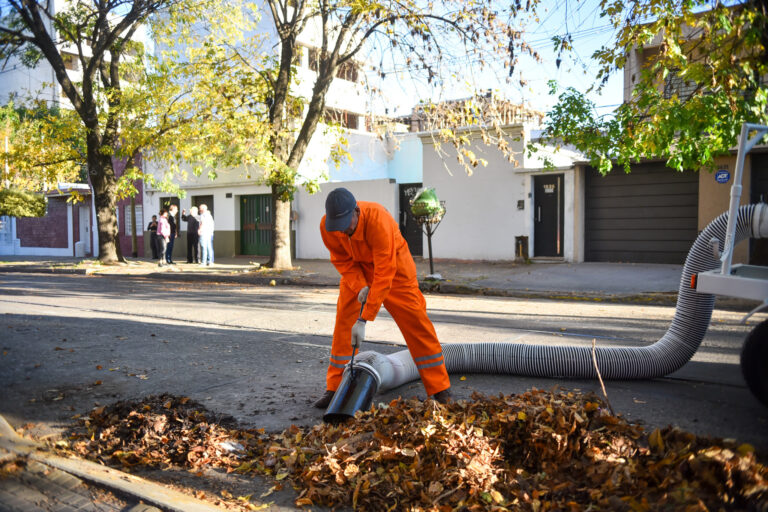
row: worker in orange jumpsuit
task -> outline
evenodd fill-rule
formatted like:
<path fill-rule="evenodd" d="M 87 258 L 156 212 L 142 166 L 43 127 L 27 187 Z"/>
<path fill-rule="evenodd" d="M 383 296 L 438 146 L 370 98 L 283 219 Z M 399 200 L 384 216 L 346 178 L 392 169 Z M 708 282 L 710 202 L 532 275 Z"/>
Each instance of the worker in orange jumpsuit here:
<path fill-rule="evenodd" d="M 330 358 L 326 379 L 327 391 L 314 405 L 320 408 L 327 407 L 340 383 L 345 365 L 352 359 L 353 347 L 359 347 L 364 338 L 366 322 L 375 320 L 381 305 L 385 307 L 399 327 L 419 372 L 427 394 L 440 403 L 451 402 L 450 381 L 435 330 L 426 313 L 426 302 L 418 286 L 416 267 L 407 245 L 395 220 L 382 205 L 371 202 L 358 202 L 346 188 L 337 188 L 330 193 L 326 201 L 326 213 L 320 224 L 321 236 L 330 253 L 330 259 L 341 275 L 340 290 Z"/>

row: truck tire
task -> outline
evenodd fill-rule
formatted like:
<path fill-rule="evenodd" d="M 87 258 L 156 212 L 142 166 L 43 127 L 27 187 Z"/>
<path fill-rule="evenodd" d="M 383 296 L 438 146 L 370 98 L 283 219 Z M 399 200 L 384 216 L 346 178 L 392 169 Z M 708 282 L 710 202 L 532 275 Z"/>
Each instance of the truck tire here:
<path fill-rule="evenodd" d="M 757 325 L 749 334 L 746 338 L 741 353 L 741 367 L 743 375 L 749 388 L 756 398 L 765 405 L 768 406 L 768 319 Z"/>

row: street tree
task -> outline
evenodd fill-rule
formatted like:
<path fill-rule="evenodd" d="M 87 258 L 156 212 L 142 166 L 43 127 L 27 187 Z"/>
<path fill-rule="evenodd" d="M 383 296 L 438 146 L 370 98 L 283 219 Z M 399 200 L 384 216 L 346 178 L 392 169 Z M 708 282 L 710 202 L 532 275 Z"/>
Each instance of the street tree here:
<path fill-rule="evenodd" d="M 438 0 L 427 2 L 412 0 L 382 1 L 352 0 L 265 0 L 267 14 L 273 23 L 278 42 L 278 64 L 274 72 L 264 73 L 270 91 L 267 114 L 271 130 L 268 149 L 273 155 L 274 166 L 265 172 L 264 181 L 271 186 L 273 205 L 273 242 L 269 265 L 275 268 L 290 268 L 290 202 L 296 189 L 297 170 L 306 153 L 311 138 L 326 114 L 326 97 L 332 82 L 343 66 L 355 66 L 365 60 L 374 62 L 374 74 L 384 78 L 388 72 L 384 62 L 392 62 L 398 73 L 420 80 L 437 90 L 458 83 L 465 83 L 472 88 L 471 99 L 457 103 L 441 103 L 425 100 L 421 106 L 427 129 L 435 126 L 438 143 L 446 143 L 455 148 L 455 153 L 468 171 L 485 162 L 469 149 L 471 135 L 459 128 L 474 128 L 481 132 L 484 142 L 494 145 L 511 156 L 508 141 L 503 132 L 504 116 L 498 114 L 496 102 L 480 100 L 488 85 L 488 77 L 471 84 L 472 70 L 501 62 L 511 76 L 518 58 L 523 53 L 535 53 L 523 41 L 522 30 L 513 28 L 512 18 L 525 11 L 519 2 L 501 9 L 491 2 L 476 0 Z M 298 37 L 306 30 L 317 40 L 315 63 L 316 75 L 310 94 L 298 110 L 292 94 L 291 72 L 301 50 Z M 529 2 L 527 7 L 532 13 L 536 2 Z M 378 92 L 374 84 L 370 91 Z"/>
<path fill-rule="evenodd" d="M 724 4 L 718 1 L 646 0 L 628 3 L 617 0 L 601 0 L 601 16 L 613 24 L 618 34 L 613 44 L 597 50 L 592 57 L 601 66 L 592 88 L 598 91 L 612 73 L 622 72 L 628 63 L 630 55 L 648 55 L 643 66 L 630 75 L 631 98 L 608 115 L 598 115 L 594 105 L 583 92 L 570 88 L 561 92 L 553 82 L 551 92 L 560 94 L 558 103 L 549 113 L 544 137 L 553 141 L 571 144 L 586 154 L 593 166 L 607 174 L 615 164 L 629 173 L 631 163 L 643 158 L 662 158 L 675 170 L 714 168 L 716 156 L 727 154 L 736 143 L 743 122 L 768 123 L 768 0 L 754 0 Z M 555 39 L 556 49 L 569 49 L 568 36 Z"/>
<path fill-rule="evenodd" d="M 243 42 L 253 12 L 241 3 L 216 0 L 142 0 L 127 3 L 119 0 L 97 2 L 71 1 L 54 13 L 50 2 L 9 1 L 0 8 L 0 57 L 6 60 L 14 56 L 30 67 L 44 58 L 52 68 L 70 108 L 58 108 L 58 123 L 48 122 L 51 138 L 57 141 L 42 154 L 46 140 L 39 138 L 19 139 L 15 155 L 28 156 L 39 152 L 40 158 L 15 160 L 28 171 L 26 176 L 43 181 L 54 163 L 85 167 L 93 192 L 96 211 L 100 261 L 110 263 L 124 260 L 119 248 L 115 206 L 119 198 L 136 194 L 135 181 L 146 180 L 162 189 L 182 193 L 174 178 L 188 173 L 180 162 L 197 162 L 192 172 L 200 173 L 203 166 L 238 165 L 237 157 L 258 162 L 263 152 L 242 151 L 241 147 L 257 145 L 262 132 L 259 115 L 244 115 L 244 101 L 253 104 L 265 101 L 259 87 L 247 87 L 248 94 L 229 94 L 243 80 L 242 63 L 229 52 L 226 59 L 222 50 Z M 158 180 L 134 165 L 143 154 L 166 164 L 167 171 Z M 151 52 L 133 37 L 142 29 L 151 32 L 150 40 L 162 46 L 160 52 Z M 74 55 L 81 73 L 76 80 L 69 75 L 62 48 Z M 125 173 L 118 177 L 113 166 L 119 158 L 127 162 Z M 256 58 L 248 65 L 268 69 L 269 63 Z"/>

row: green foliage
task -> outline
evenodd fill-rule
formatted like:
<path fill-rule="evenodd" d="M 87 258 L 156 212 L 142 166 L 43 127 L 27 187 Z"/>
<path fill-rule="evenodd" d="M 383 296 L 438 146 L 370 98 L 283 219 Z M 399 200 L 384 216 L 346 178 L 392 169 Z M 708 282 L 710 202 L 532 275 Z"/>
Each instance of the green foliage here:
<path fill-rule="evenodd" d="M 600 89 L 610 75 L 631 64 L 630 56 L 648 56 L 629 76 L 633 89 L 631 98 L 610 115 L 600 116 L 585 95 L 572 89 L 561 92 L 557 104 L 549 114 L 544 137 L 552 142 L 571 144 L 586 154 L 592 165 L 607 173 L 613 162 L 629 171 L 631 163 L 643 158 L 663 158 L 669 167 L 679 170 L 713 168 L 716 157 L 727 154 L 736 143 L 743 122 L 768 124 L 768 86 L 764 80 L 768 73 L 768 11 L 765 0 L 750 2 L 731 7 L 699 1 L 647 0 L 627 4 L 616 0 L 603 0 L 601 16 L 611 21 L 619 33 L 614 45 L 601 48 L 592 56 L 601 66 L 593 88 Z"/>
<path fill-rule="evenodd" d="M 4 142 L 3 155 L 5 166 L 4 181 L 0 188 L 13 188 L 33 192 L 40 191 L 59 182 L 73 182 L 78 180 L 85 152 L 84 133 L 75 112 L 48 107 L 44 102 L 36 101 L 26 106 L 18 106 L 13 103 L 0 107 L 0 136 Z"/>
<path fill-rule="evenodd" d="M 45 196 L 41 195 L 31 194 L 23 191 L 10 189 L 0 189 L 0 216 L 23 217 L 43 217 L 46 213 L 47 201 Z"/>

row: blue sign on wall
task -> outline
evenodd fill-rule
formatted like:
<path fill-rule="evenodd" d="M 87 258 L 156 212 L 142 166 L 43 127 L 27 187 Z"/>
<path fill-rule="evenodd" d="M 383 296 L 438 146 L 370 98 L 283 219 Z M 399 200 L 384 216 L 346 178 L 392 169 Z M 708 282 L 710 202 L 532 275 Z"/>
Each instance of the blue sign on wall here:
<path fill-rule="evenodd" d="M 730 174 L 728 170 L 720 169 L 722 170 L 718 170 L 715 174 L 715 180 L 719 183 L 723 184 L 728 182 L 730 179 Z"/>

